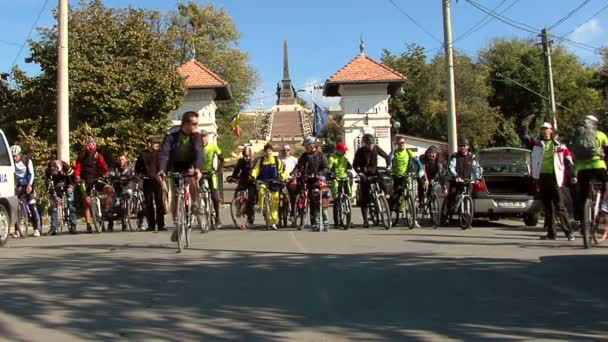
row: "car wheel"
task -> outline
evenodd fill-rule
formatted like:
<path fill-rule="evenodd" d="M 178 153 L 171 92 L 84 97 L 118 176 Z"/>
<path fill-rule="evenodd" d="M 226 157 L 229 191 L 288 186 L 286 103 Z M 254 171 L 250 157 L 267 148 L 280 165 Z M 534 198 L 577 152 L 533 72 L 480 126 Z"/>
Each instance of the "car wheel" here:
<path fill-rule="evenodd" d="M 523 217 L 525 225 L 529 227 L 534 227 L 538 224 L 539 218 L 539 214 L 537 213 L 533 214 L 525 214 Z"/>
<path fill-rule="evenodd" d="M 0 246 L 3 246 L 8 240 L 9 236 L 10 220 L 8 212 L 6 208 L 2 205 L 0 205 Z"/>

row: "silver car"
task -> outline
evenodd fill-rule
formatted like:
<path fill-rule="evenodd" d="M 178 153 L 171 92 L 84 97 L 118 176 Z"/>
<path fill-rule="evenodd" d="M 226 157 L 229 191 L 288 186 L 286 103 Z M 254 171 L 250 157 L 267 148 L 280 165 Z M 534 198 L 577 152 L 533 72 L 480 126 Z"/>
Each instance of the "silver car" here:
<path fill-rule="evenodd" d="M 502 217 L 523 217 L 524 223 L 528 226 L 534 226 L 538 223 L 539 215 L 542 205 L 539 199 L 535 199 L 535 186 L 530 171 L 531 151 L 526 149 L 507 147 L 497 147 L 482 150 L 477 153 L 478 160 L 483 170 L 483 179 L 473 188 L 472 197 L 474 201 L 475 217 L 487 217 L 491 220 L 496 220 Z"/>

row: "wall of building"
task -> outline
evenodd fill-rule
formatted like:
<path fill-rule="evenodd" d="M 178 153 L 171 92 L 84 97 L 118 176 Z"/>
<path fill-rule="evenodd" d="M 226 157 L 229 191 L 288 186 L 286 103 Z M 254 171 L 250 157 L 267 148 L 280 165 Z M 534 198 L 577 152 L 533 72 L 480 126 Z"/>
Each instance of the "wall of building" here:
<path fill-rule="evenodd" d="M 199 113 L 199 129 L 210 133 L 210 137 L 213 142 L 217 141 L 217 128 L 215 116 L 217 106 L 214 101 L 216 95 L 216 91 L 212 89 L 189 89 L 183 100 L 181 107 L 169 113 L 169 116 L 172 121 L 173 126 L 179 126 L 181 123 L 181 117 L 185 111 L 194 111 Z"/>
<path fill-rule="evenodd" d="M 391 139 L 391 128 L 390 115 L 388 111 L 388 100 L 390 96 L 387 92 L 388 84 L 384 83 L 362 84 L 342 85 L 338 88 L 341 96 L 340 103 L 343 113 L 343 128 L 345 132 L 345 141 L 349 149 L 347 153 L 347 157 L 352 160 L 356 149 L 360 146 L 360 142 L 363 135 L 368 133 L 372 134 L 376 137 L 378 145 L 389 154 L 392 148 Z M 385 166 L 384 160 L 380 159 L 379 166 Z"/>

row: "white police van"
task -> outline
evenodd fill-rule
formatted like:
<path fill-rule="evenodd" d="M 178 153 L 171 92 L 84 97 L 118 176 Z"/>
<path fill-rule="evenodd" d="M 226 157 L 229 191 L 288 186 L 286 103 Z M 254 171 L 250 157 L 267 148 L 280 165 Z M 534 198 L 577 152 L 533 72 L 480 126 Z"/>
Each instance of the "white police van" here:
<path fill-rule="evenodd" d="M 18 200 L 15 194 L 14 162 L 10 152 L 10 147 L 6 139 L 4 132 L 0 129 L 0 246 L 3 246 L 7 241 L 9 237 L 10 228 L 13 227 L 17 220 L 18 204 Z"/>

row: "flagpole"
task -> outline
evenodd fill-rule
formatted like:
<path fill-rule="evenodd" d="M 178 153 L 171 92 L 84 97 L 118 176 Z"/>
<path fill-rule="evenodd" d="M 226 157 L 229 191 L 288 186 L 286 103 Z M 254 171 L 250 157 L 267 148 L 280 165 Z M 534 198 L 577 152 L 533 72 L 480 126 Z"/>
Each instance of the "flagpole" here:
<path fill-rule="evenodd" d="M 316 125 L 317 121 L 316 104 L 315 105 L 314 94 L 314 87 L 312 83 L 312 81 L 309 81 L 310 90 L 311 94 L 311 99 L 313 106 L 313 114 L 314 118 L 313 127 L 313 132 L 316 137 L 318 133 Z"/>

